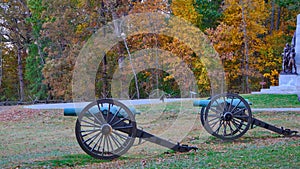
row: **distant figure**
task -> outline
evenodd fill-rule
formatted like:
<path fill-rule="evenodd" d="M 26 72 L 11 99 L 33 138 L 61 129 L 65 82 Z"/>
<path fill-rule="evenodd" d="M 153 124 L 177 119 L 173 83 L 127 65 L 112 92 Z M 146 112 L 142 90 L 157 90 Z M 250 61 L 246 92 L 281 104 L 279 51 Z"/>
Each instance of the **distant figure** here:
<path fill-rule="evenodd" d="M 295 48 L 293 47 L 291 47 L 291 50 L 289 54 L 289 59 L 288 68 L 290 72 L 290 73 L 295 74 L 297 74 L 297 69 L 295 59 L 296 52 L 295 54 Z M 294 73 L 293 71 L 294 69 Z"/>
<path fill-rule="evenodd" d="M 282 54 L 283 61 L 282 64 L 282 73 L 297 74 L 297 71 L 295 59 L 295 49 L 293 45 L 291 46 L 287 43 Z"/>
<path fill-rule="evenodd" d="M 288 42 L 284 48 L 282 55 L 283 60 L 282 65 L 282 71 L 283 73 L 287 73 L 288 66 L 289 62 L 289 58 L 287 57 L 289 57 L 290 49 L 290 44 L 289 46 Z"/>

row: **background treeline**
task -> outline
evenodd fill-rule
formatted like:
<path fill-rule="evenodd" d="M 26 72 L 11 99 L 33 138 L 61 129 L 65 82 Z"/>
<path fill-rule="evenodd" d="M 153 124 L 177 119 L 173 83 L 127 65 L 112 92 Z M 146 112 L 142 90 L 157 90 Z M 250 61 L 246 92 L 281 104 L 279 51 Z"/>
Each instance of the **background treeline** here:
<path fill-rule="evenodd" d="M 1 0 L 0 5 L 0 24 L 1 40 L 0 47 L 1 51 L 0 74 L 0 101 L 11 100 L 27 101 L 40 100 L 72 100 L 72 75 L 75 63 L 80 50 L 92 34 L 107 23 L 122 16 L 142 12 L 163 12 L 183 18 L 198 27 L 208 36 L 221 58 L 226 72 L 226 82 L 230 91 L 244 93 L 259 90 L 262 82 L 266 82 L 265 86 L 278 85 L 278 76 L 281 69 L 281 54 L 286 43 L 290 42 L 296 28 L 296 17 L 300 12 L 300 0 L 294 0 L 169 0 L 133 1 L 119 0 Z M 198 92 L 202 95 L 210 95 L 210 86 L 204 66 L 189 48 L 176 39 L 157 35 L 143 34 L 128 38 L 128 43 L 131 49 L 149 48 L 157 46 L 162 49 L 170 51 L 186 62 L 194 73 L 197 79 Z M 147 98 L 156 87 L 163 90 L 173 97 L 179 96 L 178 86 L 173 78 L 165 72 L 150 69 L 137 74 L 140 94 L 136 94 L 136 86 L 132 82 L 129 93 L 131 98 Z M 110 83 L 115 67 L 109 67 L 108 65 L 118 66 L 118 61 L 121 56 L 127 56 L 126 48 L 121 42 L 105 55 L 105 61 L 100 64 L 95 84 L 97 97 L 110 97 Z"/>

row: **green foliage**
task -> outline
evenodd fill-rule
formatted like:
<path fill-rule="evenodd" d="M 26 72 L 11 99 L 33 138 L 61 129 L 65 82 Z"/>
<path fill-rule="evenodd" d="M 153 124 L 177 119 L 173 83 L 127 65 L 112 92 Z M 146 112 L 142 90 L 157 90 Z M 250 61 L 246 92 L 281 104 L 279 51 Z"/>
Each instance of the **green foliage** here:
<path fill-rule="evenodd" d="M 180 97 L 180 91 L 179 86 L 174 78 L 169 78 L 170 75 L 166 72 L 159 70 L 151 69 L 147 69 L 137 74 L 139 87 L 140 91 L 140 98 L 160 98 L 162 94 L 166 94 L 166 96 L 175 97 Z M 135 93 L 136 91 L 134 79 L 132 79 L 129 89 L 129 94 L 130 98 L 136 98 L 136 94 Z M 158 85 L 157 87 L 156 80 L 156 75 L 158 79 Z M 156 90 L 160 90 L 164 92 L 164 93 L 161 92 Z"/>
<path fill-rule="evenodd" d="M 28 88 L 31 99 L 36 99 L 38 100 L 47 98 L 47 88 L 45 84 L 43 84 L 43 77 L 42 72 L 45 62 L 46 54 L 43 49 L 45 48 L 47 42 L 45 41 L 40 32 L 42 31 L 42 25 L 49 19 L 43 15 L 44 11 L 48 8 L 46 7 L 42 0 L 28 0 L 27 3 L 28 7 L 31 11 L 31 15 L 26 21 L 31 24 L 32 30 L 32 35 L 33 41 L 28 44 L 29 53 L 26 59 L 25 74 L 25 78 L 29 83 Z"/>
<path fill-rule="evenodd" d="M 194 5 L 196 10 L 201 16 L 201 23 L 199 26 L 199 28 L 203 31 L 209 28 L 216 28 L 219 23 L 220 20 L 223 15 L 222 10 L 222 5 L 223 0 L 196 0 L 195 5 Z"/>
<path fill-rule="evenodd" d="M 298 10 L 299 12 L 300 8 L 300 2 L 297 0 L 275 0 L 276 4 L 277 4 L 282 7 L 288 8 L 290 10 Z"/>
<path fill-rule="evenodd" d="M 38 99 L 36 100 L 46 99 L 47 97 L 47 89 L 46 85 L 42 83 L 43 79 L 42 72 L 43 66 L 44 66 L 42 58 L 39 57 L 38 53 L 38 49 L 37 45 L 33 44 L 32 44 L 30 45 L 29 46 L 29 51 L 30 51 L 28 56 L 26 59 L 26 64 L 25 71 L 26 69 L 25 78 L 29 84 L 27 87 L 29 91 L 29 93 L 34 97 L 31 99 Z"/>

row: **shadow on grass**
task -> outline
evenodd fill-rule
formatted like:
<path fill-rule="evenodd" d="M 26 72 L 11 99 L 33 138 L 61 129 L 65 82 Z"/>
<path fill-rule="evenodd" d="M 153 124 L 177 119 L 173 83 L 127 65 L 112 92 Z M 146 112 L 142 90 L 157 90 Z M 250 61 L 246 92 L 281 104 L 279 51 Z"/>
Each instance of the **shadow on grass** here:
<path fill-rule="evenodd" d="M 240 143 L 250 143 L 255 140 L 259 140 L 270 139 L 282 138 L 287 137 L 285 138 L 292 137 L 297 137 L 295 136 L 285 136 L 275 133 L 271 133 L 267 131 L 266 132 L 262 131 L 258 131 L 256 132 L 252 132 L 252 134 L 251 135 L 243 136 L 235 140 L 222 140 L 218 138 L 211 136 L 205 141 L 205 143 L 210 144 L 210 143 L 215 144 L 223 144 Z"/>
<path fill-rule="evenodd" d="M 67 155 L 53 158 L 53 159 L 46 160 L 40 161 L 36 161 L 29 164 L 30 163 L 28 163 L 24 165 L 39 167 L 70 167 L 81 166 L 90 164 L 99 163 L 110 162 L 110 160 L 104 160 L 96 159 L 86 154 L 70 154 L 72 155 Z M 127 157 L 120 157 L 119 160 L 125 159 Z"/>

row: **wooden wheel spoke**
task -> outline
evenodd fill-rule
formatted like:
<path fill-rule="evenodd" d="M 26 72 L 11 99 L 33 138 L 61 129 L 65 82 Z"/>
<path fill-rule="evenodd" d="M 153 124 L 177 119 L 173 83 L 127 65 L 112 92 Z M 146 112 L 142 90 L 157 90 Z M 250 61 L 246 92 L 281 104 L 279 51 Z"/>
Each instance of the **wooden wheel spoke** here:
<path fill-rule="evenodd" d="M 215 120 L 220 120 L 220 117 L 216 117 L 214 118 L 209 120 L 208 122 L 211 122 Z"/>
<path fill-rule="evenodd" d="M 81 127 L 94 128 L 102 128 L 100 126 L 94 125 L 81 125 Z"/>
<path fill-rule="evenodd" d="M 243 126 L 247 126 L 243 121 L 239 121 L 235 119 L 231 120 L 235 122 L 236 122 Z"/>
<path fill-rule="evenodd" d="M 94 150 L 97 146 L 99 143 L 101 139 L 102 141 L 103 135 L 101 135 L 98 140 L 94 145 L 92 149 L 91 150 L 91 151 L 95 151 Z M 99 149 L 98 150 L 99 152 Z"/>
<path fill-rule="evenodd" d="M 111 124 L 112 127 L 118 124 L 123 121 L 128 120 L 129 119 L 124 118 L 122 119 L 120 119 L 113 124 Z"/>
<path fill-rule="evenodd" d="M 243 125 L 245 124 L 241 123 L 237 122 L 239 121 L 232 121 L 236 128 L 240 131 L 240 130 L 244 130 Z"/>
<path fill-rule="evenodd" d="M 122 139 L 120 140 L 124 140 L 124 141 L 130 138 L 128 137 L 114 131 L 112 132 L 120 138 Z"/>
<path fill-rule="evenodd" d="M 100 132 L 97 134 L 87 139 L 87 140 L 84 141 L 85 144 L 86 143 L 89 142 L 87 145 L 89 146 L 100 135 Z M 90 142 L 89 142 L 90 141 Z"/>
<path fill-rule="evenodd" d="M 220 114 L 210 114 L 206 116 L 209 117 L 219 117 L 220 118 L 221 117 Z"/>
<path fill-rule="evenodd" d="M 222 107 L 224 108 L 223 111 L 228 111 L 228 106 L 226 100 L 226 98 L 224 96 L 222 97 L 224 105 L 223 103 L 224 106 Z"/>
<path fill-rule="evenodd" d="M 232 127 L 230 122 L 228 122 L 229 130 L 230 128 L 231 135 L 234 135 L 234 131 Z"/>
<path fill-rule="evenodd" d="M 120 146 L 118 147 L 124 147 L 123 144 L 121 144 L 117 138 L 112 134 L 111 135 L 112 139 L 115 143 L 115 144 Z"/>
<path fill-rule="evenodd" d="M 82 137 L 85 137 L 98 131 L 100 130 L 93 130 L 87 133 L 82 135 Z M 87 131 L 81 131 L 81 133 L 85 132 Z"/>
<path fill-rule="evenodd" d="M 115 118 L 115 116 L 116 118 L 122 108 L 120 107 L 118 111 L 114 114 L 112 118 L 110 119 L 109 124 L 111 124 Z"/>
<path fill-rule="evenodd" d="M 215 131 L 215 133 L 217 133 L 218 134 L 220 129 L 222 126 L 224 122 L 225 121 L 220 121 L 219 126 Z"/>
<path fill-rule="evenodd" d="M 108 135 L 106 137 L 106 144 L 107 148 L 106 153 L 110 153 L 112 149 L 112 147 L 110 147 Z"/>
<path fill-rule="evenodd" d="M 96 125 L 95 124 L 82 119 L 80 121 L 91 125 L 93 127 L 100 127 Z M 82 125 L 81 124 L 81 126 L 82 126 Z"/>
<path fill-rule="evenodd" d="M 231 98 L 231 101 L 229 105 L 228 111 L 232 112 L 231 109 L 232 109 L 233 101 L 234 98 Z"/>
<path fill-rule="evenodd" d="M 222 121 L 220 120 L 219 120 L 215 122 L 211 125 L 211 128 L 214 128 L 218 122 Z"/>
<path fill-rule="evenodd" d="M 227 127 L 227 122 L 224 122 L 223 124 L 224 128 L 223 131 L 223 135 L 226 136 L 227 135 L 226 132 L 226 128 L 227 130 L 226 125 Z"/>
<path fill-rule="evenodd" d="M 233 112 L 234 111 L 230 112 L 234 115 L 235 115 L 244 111 L 246 111 L 246 109 L 244 107 L 243 109 L 238 109 L 240 110 Z"/>
<path fill-rule="evenodd" d="M 224 106 L 218 102 L 217 98 L 215 101 L 217 105 L 216 107 L 218 107 L 222 110 L 224 111 Z M 211 106 L 211 108 L 212 108 L 212 107 Z"/>
<path fill-rule="evenodd" d="M 216 109 L 215 109 L 212 107 L 209 109 L 213 110 L 211 111 L 217 114 L 221 114 L 224 113 L 220 111 Z"/>
<path fill-rule="evenodd" d="M 99 142 L 98 151 L 100 151 L 100 150 L 104 136 L 105 135 L 101 135 L 99 139 L 101 139 Z"/>
<path fill-rule="evenodd" d="M 102 122 L 103 121 L 105 120 L 103 119 L 102 120 L 102 121 L 100 119 L 96 118 L 98 117 L 94 115 L 96 114 L 90 112 L 89 110 L 88 113 L 92 115 L 95 119 L 96 120 L 100 123 L 98 124 L 104 124 L 104 122 Z M 101 114 L 102 118 L 103 118 L 103 117 Z"/>
<path fill-rule="evenodd" d="M 108 107 L 108 109 L 106 117 L 106 122 L 108 122 L 110 111 L 111 107 L 109 106 L 112 104 L 109 104 Z"/>
<path fill-rule="evenodd" d="M 242 101 L 241 99 L 238 104 L 233 108 L 231 112 L 235 112 L 233 111 L 239 106 Z"/>
<path fill-rule="evenodd" d="M 110 138 L 111 135 L 106 136 L 108 137 L 108 141 L 110 146 L 111 146 L 111 152 L 114 153 L 115 152 L 114 145 L 113 147 L 111 136 Z"/>

